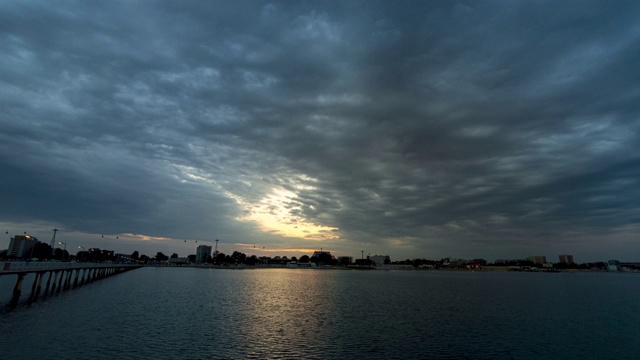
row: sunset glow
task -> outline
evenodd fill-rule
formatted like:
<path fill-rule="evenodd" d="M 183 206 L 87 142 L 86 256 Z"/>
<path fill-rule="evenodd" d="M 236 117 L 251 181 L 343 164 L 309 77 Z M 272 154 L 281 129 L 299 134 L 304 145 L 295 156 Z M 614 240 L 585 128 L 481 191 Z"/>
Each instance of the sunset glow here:
<path fill-rule="evenodd" d="M 264 231 L 271 232 L 275 232 L 283 236 L 319 241 L 329 239 L 335 239 L 340 236 L 334 234 L 338 229 L 333 227 L 323 226 L 306 221 L 302 216 L 292 215 L 292 211 L 301 209 L 300 205 L 296 202 L 296 193 L 282 189 L 275 189 L 256 204 L 248 206 L 250 214 L 240 219 L 247 221 L 256 221 Z"/>

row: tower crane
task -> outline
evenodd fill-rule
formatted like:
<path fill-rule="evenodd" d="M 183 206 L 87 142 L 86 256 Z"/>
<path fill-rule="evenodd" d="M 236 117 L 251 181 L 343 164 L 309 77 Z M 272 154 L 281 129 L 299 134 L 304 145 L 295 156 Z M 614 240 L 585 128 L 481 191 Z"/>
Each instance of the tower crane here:
<path fill-rule="evenodd" d="M 55 227 L 52 231 L 54 232 L 52 239 L 50 243 L 50 247 L 51 247 L 52 254 L 54 254 L 54 248 L 56 236 L 57 231 L 60 231 L 56 228 Z"/>

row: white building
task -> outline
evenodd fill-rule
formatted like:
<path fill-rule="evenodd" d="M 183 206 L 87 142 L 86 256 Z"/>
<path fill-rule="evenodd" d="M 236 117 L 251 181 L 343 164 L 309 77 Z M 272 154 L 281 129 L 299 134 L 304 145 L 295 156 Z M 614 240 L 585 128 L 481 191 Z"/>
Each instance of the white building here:
<path fill-rule="evenodd" d="M 202 263 L 206 262 L 209 257 L 211 257 L 212 250 L 212 246 L 203 245 L 199 245 L 197 249 L 196 254 L 196 263 Z"/>
<path fill-rule="evenodd" d="M 37 238 L 26 235 L 15 235 L 10 241 L 9 247 L 7 252 L 7 256 L 14 256 L 18 258 L 29 258 L 32 250 L 35 245 L 39 242 Z"/>
<path fill-rule="evenodd" d="M 385 265 L 385 261 L 388 263 L 390 263 L 390 257 L 387 255 L 376 255 L 372 256 L 368 256 L 368 259 L 374 262 L 373 266 L 380 266 Z"/>

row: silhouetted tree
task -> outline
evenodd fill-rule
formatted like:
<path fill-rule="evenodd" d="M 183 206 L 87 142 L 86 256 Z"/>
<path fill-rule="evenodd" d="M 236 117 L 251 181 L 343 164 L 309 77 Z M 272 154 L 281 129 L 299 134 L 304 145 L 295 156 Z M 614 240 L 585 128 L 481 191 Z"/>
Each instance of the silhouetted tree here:
<path fill-rule="evenodd" d="M 52 251 L 51 247 L 47 244 L 43 242 L 39 242 L 34 246 L 33 253 L 33 258 L 37 258 L 41 260 L 50 259 L 52 256 Z"/>
<path fill-rule="evenodd" d="M 250 257 L 246 259 L 246 264 L 249 265 L 255 265 L 259 263 L 259 260 L 256 255 L 251 255 Z"/>
<path fill-rule="evenodd" d="M 234 251 L 231 256 L 232 260 L 232 263 L 241 264 L 245 263 L 246 259 L 246 255 L 243 253 L 236 251 Z"/>
<path fill-rule="evenodd" d="M 220 264 L 225 263 L 225 260 L 227 256 L 223 253 L 221 252 L 217 254 L 214 261 L 215 264 Z"/>
<path fill-rule="evenodd" d="M 156 255 L 155 259 L 159 261 L 164 261 L 168 260 L 168 256 L 164 255 L 162 252 L 158 252 Z"/>
<path fill-rule="evenodd" d="M 86 251 L 78 251 L 76 255 L 76 260 L 81 262 L 85 262 L 88 261 L 89 255 L 90 254 Z"/>
<path fill-rule="evenodd" d="M 173 253 L 171 256 L 172 259 L 178 258 L 179 257 L 177 253 Z"/>
<path fill-rule="evenodd" d="M 134 251 L 131 256 L 131 259 L 136 260 L 136 261 L 140 259 L 139 254 L 139 252 L 138 251 Z"/>
<path fill-rule="evenodd" d="M 302 257 L 301 255 L 299 262 L 306 263 L 308 263 L 310 261 L 310 257 L 307 255 L 303 255 Z"/>

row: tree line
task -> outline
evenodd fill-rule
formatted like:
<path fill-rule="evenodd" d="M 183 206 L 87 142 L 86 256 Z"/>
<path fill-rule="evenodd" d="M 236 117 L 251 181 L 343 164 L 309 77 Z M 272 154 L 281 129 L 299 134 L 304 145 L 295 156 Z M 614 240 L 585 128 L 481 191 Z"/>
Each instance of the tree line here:
<path fill-rule="evenodd" d="M 206 263 L 216 265 L 244 265 L 253 266 L 261 263 L 261 259 L 254 255 L 249 256 L 239 251 L 235 251 L 230 255 L 220 252 L 207 257 L 203 262 Z M 294 261 L 304 263 L 312 262 L 321 265 L 338 265 L 338 261 L 336 258 L 325 252 L 317 256 L 312 256 L 304 255 L 298 258 L 295 256 L 288 258 L 287 256 L 271 258 L 270 261 L 276 261 L 287 262 Z M 178 254 L 174 253 L 170 256 L 168 256 L 161 252 L 157 252 L 154 258 L 147 258 L 145 262 L 152 261 L 167 261 L 171 258 L 179 258 Z M 131 256 L 132 260 L 143 261 L 142 257 L 138 257 L 138 253 L 136 250 Z M 187 261 L 192 263 L 196 262 L 196 255 L 187 255 Z"/>

